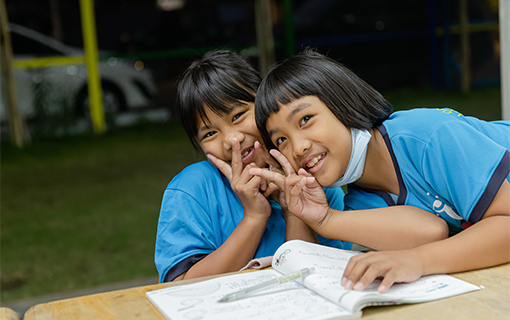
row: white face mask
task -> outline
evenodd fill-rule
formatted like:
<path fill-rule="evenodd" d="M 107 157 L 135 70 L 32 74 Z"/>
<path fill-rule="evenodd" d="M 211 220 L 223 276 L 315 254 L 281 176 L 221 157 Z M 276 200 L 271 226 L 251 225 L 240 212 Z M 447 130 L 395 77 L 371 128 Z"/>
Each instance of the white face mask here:
<path fill-rule="evenodd" d="M 349 163 L 347 168 L 343 176 L 327 188 L 336 188 L 356 181 L 362 176 L 364 168 L 368 144 L 371 138 L 371 134 L 366 130 L 355 129 L 351 128 L 352 142 L 352 151 Z"/>

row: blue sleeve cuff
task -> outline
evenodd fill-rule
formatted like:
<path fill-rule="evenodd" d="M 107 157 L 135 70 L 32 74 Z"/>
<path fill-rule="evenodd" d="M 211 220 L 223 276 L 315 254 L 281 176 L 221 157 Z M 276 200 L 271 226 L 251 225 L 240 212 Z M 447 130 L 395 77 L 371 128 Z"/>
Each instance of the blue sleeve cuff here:
<path fill-rule="evenodd" d="M 173 281 L 176 277 L 187 271 L 195 264 L 208 255 L 206 254 L 196 254 L 198 255 L 191 256 L 181 261 L 168 271 L 164 278 L 164 282 L 169 282 Z"/>
<path fill-rule="evenodd" d="M 469 218 L 469 222 L 474 223 L 480 221 L 492 202 L 502 184 L 507 177 L 510 171 L 510 152 L 506 151 L 502 159 L 491 178 L 484 192 L 475 206 Z"/>

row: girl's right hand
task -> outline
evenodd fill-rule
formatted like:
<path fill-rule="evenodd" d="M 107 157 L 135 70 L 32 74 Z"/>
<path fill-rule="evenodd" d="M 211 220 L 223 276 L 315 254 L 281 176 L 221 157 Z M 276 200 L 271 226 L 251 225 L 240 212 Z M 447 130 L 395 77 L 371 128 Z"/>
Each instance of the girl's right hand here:
<path fill-rule="evenodd" d="M 329 211 L 329 207 L 325 193 L 322 188 L 312 175 L 301 168 L 297 174 L 285 156 L 278 151 L 274 149 L 269 152 L 278 160 L 286 174 L 283 174 L 265 169 L 257 168 L 250 168 L 249 173 L 260 177 L 275 184 L 285 192 L 286 203 L 289 211 L 304 221 L 313 228 L 321 225 L 327 217 Z"/>
<path fill-rule="evenodd" d="M 244 209 L 244 217 L 251 217 L 267 221 L 271 213 L 271 207 L 268 200 L 266 198 L 260 191 L 260 186 L 266 184 L 261 177 L 255 176 L 249 173 L 249 170 L 258 167 L 254 164 L 249 164 L 243 169 L 240 143 L 235 137 L 232 141 L 232 158 L 231 165 L 211 154 L 206 155 L 210 160 L 227 178 L 230 182 L 233 190 L 239 198 Z"/>

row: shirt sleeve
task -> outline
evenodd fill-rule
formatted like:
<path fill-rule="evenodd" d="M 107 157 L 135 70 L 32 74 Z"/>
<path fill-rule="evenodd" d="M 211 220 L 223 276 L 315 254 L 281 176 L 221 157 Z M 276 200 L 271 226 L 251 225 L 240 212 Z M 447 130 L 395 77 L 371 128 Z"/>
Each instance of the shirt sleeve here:
<path fill-rule="evenodd" d="M 207 210 L 192 196 L 182 190 L 167 188 L 164 194 L 160 212 L 157 232 L 155 254 L 155 261 L 160 277 L 160 281 L 164 282 L 167 273 L 178 264 L 188 258 L 195 256 L 203 257 L 217 249 L 215 242 L 215 237 L 210 217 Z M 178 270 L 174 277 L 188 270 L 192 265 L 187 264 L 183 270 Z"/>
<path fill-rule="evenodd" d="M 423 150 L 421 165 L 422 174 L 427 183 L 436 191 L 438 195 L 448 202 L 464 220 L 475 223 L 480 220 L 494 198 L 502 183 L 509 173 L 509 156 L 506 148 L 498 144 L 463 121 L 452 121 L 440 126 L 432 133 Z"/>
<path fill-rule="evenodd" d="M 345 198 L 345 210 L 363 210 L 377 208 L 381 208 L 395 205 L 395 202 L 388 193 L 382 191 L 365 189 L 357 186 L 353 184 L 348 184 L 348 192 Z"/>

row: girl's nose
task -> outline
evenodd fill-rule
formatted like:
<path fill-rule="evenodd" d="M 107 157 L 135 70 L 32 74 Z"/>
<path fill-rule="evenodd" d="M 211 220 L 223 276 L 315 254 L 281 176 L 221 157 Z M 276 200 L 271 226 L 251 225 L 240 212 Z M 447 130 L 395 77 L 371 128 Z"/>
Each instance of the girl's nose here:
<path fill-rule="evenodd" d="M 245 137 L 244 134 L 238 131 L 231 131 L 226 134 L 223 142 L 224 144 L 224 148 L 229 151 L 232 149 L 232 139 L 235 138 L 242 144 L 242 141 L 243 143 Z"/>
<path fill-rule="evenodd" d="M 307 139 L 295 139 L 293 145 L 292 143 L 293 151 L 293 156 L 296 158 L 298 158 L 302 156 L 306 153 L 306 151 L 310 149 L 311 145 L 311 141 Z"/>

